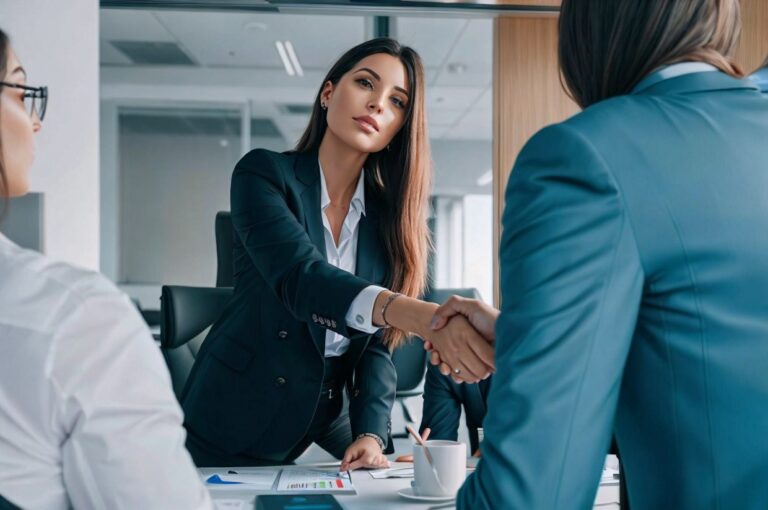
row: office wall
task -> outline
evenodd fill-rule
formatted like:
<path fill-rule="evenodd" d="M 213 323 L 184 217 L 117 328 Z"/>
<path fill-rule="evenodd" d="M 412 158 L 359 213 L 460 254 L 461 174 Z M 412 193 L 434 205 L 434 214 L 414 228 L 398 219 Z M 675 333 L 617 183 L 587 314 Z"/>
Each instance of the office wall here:
<path fill-rule="evenodd" d="M 152 286 L 152 296 L 143 300 L 144 294 L 135 294 L 145 307 L 156 308 L 160 284 L 174 284 L 211 286 L 215 284 L 216 264 L 214 220 L 217 210 L 229 210 L 229 193 L 231 172 L 241 155 L 240 138 L 205 135 L 169 135 L 124 133 L 119 136 L 119 281 L 132 296 L 136 285 Z M 282 138 L 272 139 L 254 139 L 255 146 L 284 150 Z"/>
<path fill-rule="evenodd" d="M 31 188 L 45 195 L 43 249 L 49 256 L 93 269 L 99 269 L 99 117 L 98 0 L 2 0 L 0 4 L 0 26 L 11 35 L 13 46 L 27 71 L 30 84 L 49 86 L 50 100 L 42 130 L 37 138 L 36 160 L 31 171 Z"/>

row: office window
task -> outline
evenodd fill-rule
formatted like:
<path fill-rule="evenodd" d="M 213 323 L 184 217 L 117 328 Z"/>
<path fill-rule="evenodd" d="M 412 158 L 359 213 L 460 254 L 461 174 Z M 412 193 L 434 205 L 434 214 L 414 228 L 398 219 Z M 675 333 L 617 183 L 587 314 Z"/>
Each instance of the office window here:
<path fill-rule="evenodd" d="M 434 167 L 434 183 L 432 208 L 435 251 L 432 278 L 435 287 L 473 287 L 478 289 L 483 299 L 489 303 L 493 301 L 492 236 L 493 228 L 492 185 L 492 19 L 472 18 L 397 17 L 394 34 L 403 43 L 413 47 L 420 53 L 426 69 L 428 120 Z"/>

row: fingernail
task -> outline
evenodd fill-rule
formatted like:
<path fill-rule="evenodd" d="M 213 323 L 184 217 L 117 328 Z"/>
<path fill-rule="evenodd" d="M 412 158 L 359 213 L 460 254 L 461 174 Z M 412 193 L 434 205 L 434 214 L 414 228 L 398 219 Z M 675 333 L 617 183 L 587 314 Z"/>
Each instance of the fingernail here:
<path fill-rule="evenodd" d="M 439 320 L 437 316 L 434 316 L 431 321 L 430 326 L 430 328 L 434 330 L 436 327 L 438 323 L 438 319 Z"/>

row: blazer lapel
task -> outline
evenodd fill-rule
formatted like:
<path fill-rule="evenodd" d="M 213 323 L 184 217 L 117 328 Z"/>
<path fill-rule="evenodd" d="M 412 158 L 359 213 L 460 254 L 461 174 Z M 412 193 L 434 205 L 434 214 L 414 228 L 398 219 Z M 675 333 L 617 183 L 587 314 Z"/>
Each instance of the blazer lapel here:
<path fill-rule="evenodd" d="M 310 239 L 316 247 L 323 258 L 326 258 L 324 231 L 320 207 L 320 189 L 318 156 L 316 150 L 303 153 L 299 153 L 295 165 L 296 178 L 306 187 L 301 192 L 304 220 L 304 225 Z M 316 324 L 308 323 L 309 329 L 319 353 L 324 356 L 326 331 L 325 329 Z"/>

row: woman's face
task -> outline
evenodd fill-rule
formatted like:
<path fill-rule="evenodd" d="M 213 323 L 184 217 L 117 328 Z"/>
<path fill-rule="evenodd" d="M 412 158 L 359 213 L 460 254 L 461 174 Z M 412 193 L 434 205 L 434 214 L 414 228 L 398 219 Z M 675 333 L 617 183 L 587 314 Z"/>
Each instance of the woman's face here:
<path fill-rule="evenodd" d="M 335 136 L 354 149 L 367 153 L 378 152 L 386 147 L 404 124 L 410 93 L 405 66 L 399 59 L 387 54 L 381 53 L 368 56 L 360 61 L 334 85 L 327 81 L 321 94 L 321 104 L 326 105 L 328 128 Z"/>
<path fill-rule="evenodd" d="M 8 188 L 5 194 L 10 197 L 23 195 L 29 191 L 28 172 L 34 158 L 34 134 L 40 130 L 41 125 L 36 113 L 31 117 L 25 108 L 23 98 L 25 90 L 4 86 L 0 95 L 0 137 L 2 148 L 2 160 L 6 175 Z M 26 85 L 26 74 L 13 50 L 9 48 L 8 53 L 6 76 L 1 80 L 9 83 Z"/>

